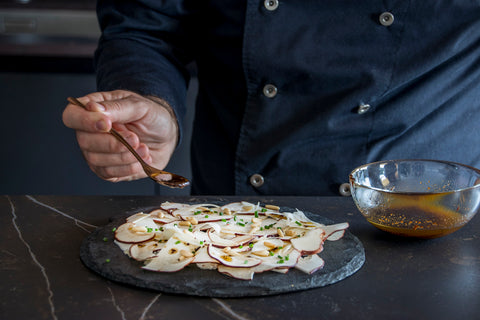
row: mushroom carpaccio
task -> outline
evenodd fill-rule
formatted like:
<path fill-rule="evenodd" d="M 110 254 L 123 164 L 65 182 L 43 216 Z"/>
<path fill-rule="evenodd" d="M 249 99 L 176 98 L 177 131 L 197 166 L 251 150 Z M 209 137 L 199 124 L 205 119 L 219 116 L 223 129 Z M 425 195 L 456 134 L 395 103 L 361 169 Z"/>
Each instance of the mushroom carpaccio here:
<path fill-rule="evenodd" d="M 301 211 L 297 209 L 292 212 L 282 212 L 278 206 L 254 204 L 242 201 L 223 205 L 209 204 L 192 204 L 165 202 L 149 213 L 140 212 L 128 217 L 124 223 L 118 227 L 115 233 L 115 242 L 124 253 L 133 259 L 145 262 L 142 269 L 159 272 L 176 272 L 192 264 L 200 268 L 214 270 L 231 277 L 244 280 L 252 280 L 255 273 L 271 271 L 285 274 L 291 267 L 311 275 L 327 263 L 319 255 L 326 240 L 334 241 L 341 239 L 349 225 L 345 222 L 331 225 L 320 224 L 310 219 Z"/>

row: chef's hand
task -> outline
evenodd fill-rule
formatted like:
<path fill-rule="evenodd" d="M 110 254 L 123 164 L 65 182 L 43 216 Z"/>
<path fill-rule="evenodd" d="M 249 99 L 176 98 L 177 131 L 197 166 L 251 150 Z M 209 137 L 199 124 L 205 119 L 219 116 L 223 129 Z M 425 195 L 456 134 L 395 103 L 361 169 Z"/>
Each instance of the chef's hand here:
<path fill-rule="evenodd" d="M 114 182 L 134 180 L 146 177 L 142 167 L 132 154 L 112 135 L 108 133 L 112 127 L 122 135 L 145 161 L 155 167 L 161 169 L 165 168 L 177 144 L 178 136 L 178 127 L 176 118 L 173 112 L 165 102 L 157 98 L 151 97 L 145 97 L 129 91 L 117 90 L 118 91 L 92 93 L 77 99 L 86 106 L 87 110 L 69 103 L 63 113 L 63 121 L 66 126 L 76 130 L 76 134 L 79 146 L 91 170 L 103 179 Z"/>

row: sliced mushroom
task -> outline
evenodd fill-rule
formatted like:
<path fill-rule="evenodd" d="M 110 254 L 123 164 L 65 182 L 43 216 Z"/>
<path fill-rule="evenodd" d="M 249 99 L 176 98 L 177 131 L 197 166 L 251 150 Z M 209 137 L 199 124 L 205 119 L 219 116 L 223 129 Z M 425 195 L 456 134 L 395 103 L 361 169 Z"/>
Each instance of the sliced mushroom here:
<path fill-rule="evenodd" d="M 218 233 L 210 231 L 209 230 L 208 235 L 211 244 L 217 247 L 237 247 L 249 243 L 252 239 L 256 238 L 255 237 L 251 235 L 247 235 L 239 236 L 229 239 L 221 237 Z"/>
<path fill-rule="evenodd" d="M 218 271 L 221 273 L 240 280 L 252 280 L 254 276 L 255 273 L 254 268 L 250 267 L 246 268 L 231 267 L 221 264 L 219 265 L 218 266 Z"/>
<path fill-rule="evenodd" d="M 140 212 L 126 218 L 126 222 L 136 223 L 138 221 L 149 216 L 149 215 L 142 212 Z"/>
<path fill-rule="evenodd" d="M 114 240 L 114 243 L 121 249 L 123 253 L 129 256 L 131 256 L 130 255 L 129 251 L 132 244 L 128 243 L 124 243 L 117 241 L 119 240 Z"/>
<path fill-rule="evenodd" d="M 326 234 L 326 239 L 331 241 L 335 241 L 340 239 L 344 236 L 346 228 L 347 230 L 349 226 L 350 225 L 346 222 L 342 223 L 332 225 L 324 226 L 322 227 Z"/>
<path fill-rule="evenodd" d="M 157 256 L 160 251 L 165 245 L 165 243 L 162 243 L 158 241 L 149 241 L 147 242 L 134 244 L 130 246 L 129 252 L 130 256 L 134 259 L 139 261 L 143 261 L 154 257 Z"/>
<path fill-rule="evenodd" d="M 193 261 L 193 263 L 213 263 L 218 264 L 219 262 L 215 259 L 210 256 L 208 252 L 208 246 L 203 246 L 196 252 L 195 257 Z"/>
<path fill-rule="evenodd" d="M 152 216 L 152 220 L 156 223 L 161 224 L 167 224 L 173 222 L 182 220 L 178 217 L 176 217 L 169 213 L 165 213 L 162 217 L 158 216 Z"/>
<path fill-rule="evenodd" d="M 182 269 L 193 261 L 195 258 L 194 252 L 201 246 L 191 235 L 189 235 L 180 231 L 174 234 L 167 242 L 158 255 L 147 262 L 142 268 L 148 270 L 162 272 L 174 272 Z"/>
<path fill-rule="evenodd" d="M 132 223 L 124 223 L 116 229 L 115 234 L 115 239 L 120 242 L 127 243 L 138 243 L 148 241 L 155 237 L 155 232 L 151 229 L 150 233 L 148 228 L 142 226 L 140 227 Z"/>
<path fill-rule="evenodd" d="M 309 230 L 302 237 L 292 238 L 290 241 L 295 249 L 297 249 L 303 255 L 310 255 L 318 253 L 323 250 L 323 245 L 325 234 L 324 230 L 320 228 Z"/>
<path fill-rule="evenodd" d="M 213 263 L 196 263 L 196 266 L 201 269 L 208 270 L 216 270 L 220 264 L 216 261 Z"/>
<path fill-rule="evenodd" d="M 244 255 L 234 255 L 226 253 L 222 250 L 211 245 L 208 245 L 208 252 L 211 257 L 216 260 L 223 265 L 231 267 L 240 268 L 248 268 L 253 267 L 258 265 L 262 262 L 260 259 L 251 257 Z"/>
<path fill-rule="evenodd" d="M 323 259 L 316 254 L 300 258 L 295 268 L 303 272 L 308 274 L 312 274 L 317 271 L 323 268 L 325 263 Z"/>

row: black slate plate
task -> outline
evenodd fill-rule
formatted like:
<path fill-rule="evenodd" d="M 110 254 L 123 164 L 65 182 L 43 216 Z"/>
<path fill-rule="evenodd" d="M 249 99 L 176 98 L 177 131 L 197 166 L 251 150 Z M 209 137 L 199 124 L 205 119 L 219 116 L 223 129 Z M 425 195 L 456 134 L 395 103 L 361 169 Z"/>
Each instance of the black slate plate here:
<path fill-rule="evenodd" d="M 142 263 L 129 258 L 113 243 L 114 234 L 112 230 L 123 223 L 131 213 L 116 217 L 114 221 L 103 227 L 96 230 L 84 239 L 81 246 L 80 255 L 82 262 L 90 269 L 104 277 L 113 281 L 167 293 L 214 297 L 235 297 L 264 296 L 297 291 L 321 287 L 335 283 L 344 279 L 353 274 L 361 268 L 365 261 L 365 254 L 363 246 L 357 237 L 347 231 L 342 239 L 335 241 L 325 241 L 324 250 L 319 254 L 325 261 L 325 267 L 310 276 L 293 268 L 286 274 L 281 274 L 274 272 L 266 272 L 254 275 L 254 280 L 248 281 L 235 279 L 211 270 L 202 270 L 195 266 L 190 266 L 178 272 L 172 273 L 159 273 L 141 269 Z M 305 212 L 310 219 L 325 224 L 332 224 L 333 222 L 326 218 Z M 150 212 L 154 207 L 141 209 L 137 211 Z M 294 211 L 288 208 L 282 208 L 282 211 Z"/>

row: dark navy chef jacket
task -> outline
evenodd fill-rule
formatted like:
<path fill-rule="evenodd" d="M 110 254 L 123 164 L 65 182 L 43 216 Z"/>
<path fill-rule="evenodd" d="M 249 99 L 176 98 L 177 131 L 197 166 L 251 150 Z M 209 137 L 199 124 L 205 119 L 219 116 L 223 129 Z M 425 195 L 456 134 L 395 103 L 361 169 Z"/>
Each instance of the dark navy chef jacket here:
<path fill-rule="evenodd" d="M 173 107 L 181 125 L 185 110 L 185 97 L 189 76 L 185 66 L 194 60 L 198 71 L 199 86 L 192 141 L 193 193 L 206 194 L 337 195 L 340 184 L 348 182 L 348 174 L 357 166 L 378 160 L 416 158 L 449 160 L 480 167 L 480 1 L 398 0 L 209 0 L 164 0 L 112 1 L 98 1 L 98 16 L 103 33 L 96 54 L 98 90 L 126 89 L 163 98 Z"/>

